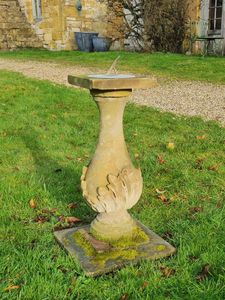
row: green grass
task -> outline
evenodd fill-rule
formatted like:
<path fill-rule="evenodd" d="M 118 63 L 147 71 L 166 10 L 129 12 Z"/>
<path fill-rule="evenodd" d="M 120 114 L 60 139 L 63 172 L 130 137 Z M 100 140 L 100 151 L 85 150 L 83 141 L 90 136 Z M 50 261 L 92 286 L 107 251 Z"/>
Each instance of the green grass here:
<path fill-rule="evenodd" d="M 143 170 L 144 188 L 141 200 L 130 212 L 147 226 L 162 236 L 177 248 L 177 252 L 173 257 L 156 261 L 144 261 L 136 267 L 129 266 L 115 273 L 93 279 L 85 277 L 81 269 L 59 246 L 54 239 L 52 231 L 57 221 L 57 215 L 75 216 L 88 223 L 94 218 L 94 214 L 85 203 L 81 196 L 79 179 L 83 166 L 87 164 L 93 153 L 98 135 L 98 110 L 87 92 L 30 79 L 16 73 L 0 71 L 0 256 L 0 299 L 43 300 L 81 299 L 118 300 L 124 295 L 124 299 L 163 299 L 219 299 L 225 299 L 224 247 L 225 152 L 225 132 L 217 123 L 204 121 L 199 118 L 186 118 L 167 113 L 162 113 L 150 108 L 128 105 L 125 114 L 124 124 L 126 139 L 133 160 Z M 45 223 L 34 222 L 40 210 L 57 208 Z M 209 273 L 199 282 L 198 277 L 205 265 L 209 265 Z M 156 190 L 163 191 L 168 203 L 164 203 L 158 198 Z M 28 206 L 29 199 L 35 199 L 38 208 L 33 209 Z M 175 144 L 175 150 L 169 150 L 165 147 L 169 141 Z M 6 292 L 5 288 L 17 284 L 19 288 Z M 71 210 L 66 206 L 73 201 L 78 205 Z M 160 164 L 156 156 L 161 155 L 166 162 Z M 197 140 L 196 136 L 206 136 Z"/>
<path fill-rule="evenodd" d="M 151 54 L 145 53 L 119 52 L 91 53 L 87 53 L 75 51 L 68 51 L 52 52 L 45 50 L 20 50 L 22 51 L 8 52 L 0 52 L 0 58 L 25 59 L 56 62 L 61 63 L 66 63 L 72 65 L 78 65 L 88 67 L 95 67 L 104 69 L 109 68 L 115 58 L 120 55 L 119 69 L 138 73 L 152 74 L 169 78 L 206 81 L 216 83 L 225 84 L 225 57 L 213 57 L 191 56 L 187 56 L 179 54 L 161 53 L 155 53 Z"/>

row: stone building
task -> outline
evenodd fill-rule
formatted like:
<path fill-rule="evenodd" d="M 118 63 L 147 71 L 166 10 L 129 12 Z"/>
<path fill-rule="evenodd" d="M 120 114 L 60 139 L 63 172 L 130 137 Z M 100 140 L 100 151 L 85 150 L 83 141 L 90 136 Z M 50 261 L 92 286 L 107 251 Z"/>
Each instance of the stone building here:
<path fill-rule="evenodd" d="M 111 37 L 113 40 L 112 49 L 123 49 L 125 45 L 129 44 L 129 40 L 125 39 L 121 29 L 123 26 L 123 19 L 113 12 L 114 10 L 108 6 L 108 0 L 0 0 L 0 49 L 9 49 L 29 47 L 43 47 L 52 50 L 71 50 L 76 49 L 76 45 L 74 37 L 74 32 L 87 31 L 98 32 L 100 36 Z M 224 40 L 225 34 L 225 0 L 187 0 L 189 3 L 188 9 L 189 21 L 187 32 L 186 47 L 185 49 L 196 53 L 205 51 L 206 50 L 225 55 L 225 44 Z M 117 5 L 117 1 L 112 2 L 115 9 L 119 10 L 122 8 Z M 131 44 L 127 47 L 132 48 Z"/>
<path fill-rule="evenodd" d="M 0 49 L 6 50 L 9 49 L 31 47 L 42 47 L 42 42 L 37 36 L 35 32 L 32 28 L 25 16 L 22 12 L 18 1 L 14 0 L 0 0 Z"/>
<path fill-rule="evenodd" d="M 222 55 L 225 55 L 225 0 L 190 0 L 189 13 L 189 32 L 188 32 L 190 44 L 190 50 L 196 53 L 200 52 L 205 53 L 210 53 Z"/>
<path fill-rule="evenodd" d="M 115 48 L 121 48 L 122 44 L 121 39 L 121 34 L 111 26 L 112 22 L 117 22 L 118 25 L 121 21 L 109 11 L 107 4 L 107 0 L 8 0 L 10 1 L 0 0 L 0 19 L 4 13 L 11 24 L 9 25 L 5 24 L 2 30 L 5 30 L 5 35 L 9 35 L 8 31 L 9 27 L 15 27 L 24 26 L 29 24 L 30 30 L 34 32 L 38 40 L 42 42 L 42 47 L 52 50 L 69 50 L 76 49 L 76 45 L 74 39 L 74 32 L 89 31 L 98 32 L 100 36 L 112 37 L 114 41 L 112 47 Z M 11 13 L 7 11 L 4 12 L 5 6 L 1 7 L 1 3 L 7 3 Z M 14 47 L 10 44 L 9 48 L 22 47 L 27 45 L 15 43 Z M 22 21 L 18 26 L 16 15 L 19 14 Z M 34 43 L 32 47 L 40 46 Z M 27 46 L 30 46 L 29 42 Z"/>

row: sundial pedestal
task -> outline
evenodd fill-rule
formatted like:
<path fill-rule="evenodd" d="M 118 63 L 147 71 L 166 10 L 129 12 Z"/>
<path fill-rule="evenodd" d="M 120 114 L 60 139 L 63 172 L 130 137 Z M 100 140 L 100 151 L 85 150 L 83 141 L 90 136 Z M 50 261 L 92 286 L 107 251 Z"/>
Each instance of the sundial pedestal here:
<path fill-rule="evenodd" d="M 142 259 L 154 259 L 171 255 L 175 250 L 172 246 L 139 222 L 133 219 L 128 212 L 138 201 L 141 195 L 143 182 L 140 169 L 136 169 L 131 162 L 124 139 L 123 128 L 123 115 L 128 97 L 132 92 L 132 88 L 149 88 L 157 85 L 153 79 L 137 77 L 130 75 L 90 75 L 88 76 L 69 76 L 69 83 L 89 89 L 100 111 L 100 131 L 99 138 L 95 153 L 88 167 L 83 167 L 83 173 L 81 177 L 81 184 L 83 196 L 91 208 L 98 213 L 96 219 L 88 226 L 81 227 L 55 232 L 56 238 L 70 254 L 74 256 L 80 263 L 86 274 L 86 275 L 93 276 L 109 272 L 128 263 L 135 263 Z M 104 249 L 104 243 L 106 243 L 106 250 L 100 253 L 96 250 L 98 246 L 98 240 L 101 249 Z"/>

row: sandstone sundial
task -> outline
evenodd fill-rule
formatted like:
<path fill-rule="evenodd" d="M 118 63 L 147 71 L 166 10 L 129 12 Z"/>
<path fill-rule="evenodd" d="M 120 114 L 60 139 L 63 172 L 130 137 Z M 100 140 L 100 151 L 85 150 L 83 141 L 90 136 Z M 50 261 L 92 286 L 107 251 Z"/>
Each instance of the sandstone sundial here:
<path fill-rule="evenodd" d="M 100 115 L 100 130 L 98 142 L 94 155 L 88 166 L 83 168 L 83 173 L 81 177 L 81 186 L 84 198 L 92 209 L 99 214 L 90 225 L 88 225 L 60 231 L 54 233 L 56 238 L 60 243 L 80 264 L 87 276 L 94 276 L 109 272 L 124 265 L 131 263 L 136 263 L 140 260 L 145 259 L 155 259 L 169 256 L 175 252 L 175 248 L 131 216 L 128 212 L 139 200 L 142 193 L 143 183 L 141 170 L 134 167 L 129 156 L 124 138 L 123 127 L 123 114 L 128 98 L 131 94 L 133 89 L 154 87 L 156 83 L 153 79 L 126 74 L 93 74 L 84 76 L 69 76 L 68 80 L 70 84 L 84 88 L 89 89 L 91 94 L 99 109 Z"/>

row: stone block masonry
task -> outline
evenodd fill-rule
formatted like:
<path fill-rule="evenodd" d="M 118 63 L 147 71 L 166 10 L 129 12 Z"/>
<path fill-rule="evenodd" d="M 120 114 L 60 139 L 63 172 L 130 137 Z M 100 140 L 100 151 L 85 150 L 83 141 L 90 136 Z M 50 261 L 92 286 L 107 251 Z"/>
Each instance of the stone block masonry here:
<path fill-rule="evenodd" d="M 100 36 L 112 37 L 113 41 L 112 49 L 119 49 L 123 48 L 123 34 L 115 29 L 111 22 L 111 18 L 115 18 L 112 12 L 108 6 L 108 0 L 81 0 L 82 8 L 79 12 L 76 7 L 77 0 L 63 0 L 65 1 L 57 0 L 38 0 L 41 8 L 41 14 L 39 18 L 35 18 L 32 2 L 32 0 L 19 0 L 20 5 L 26 16 L 28 21 L 34 29 L 36 33 L 43 43 L 43 47 L 52 50 L 76 50 L 77 46 L 74 37 L 74 32 L 87 31 L 91 31 L 98 32 Z M 117 17 L 116 22 L 117 26 L 122 25 L 123 21 L 121 17 Z"/>
<path fill-rule="evenodd" d="M 27 19 L 22 11 L 18 1 L 16 0 L 0 0 L 0 50 L 5 50 L 21 48 L 42 48 L 42 43 L 31 26 L 28 22 Z"/>

